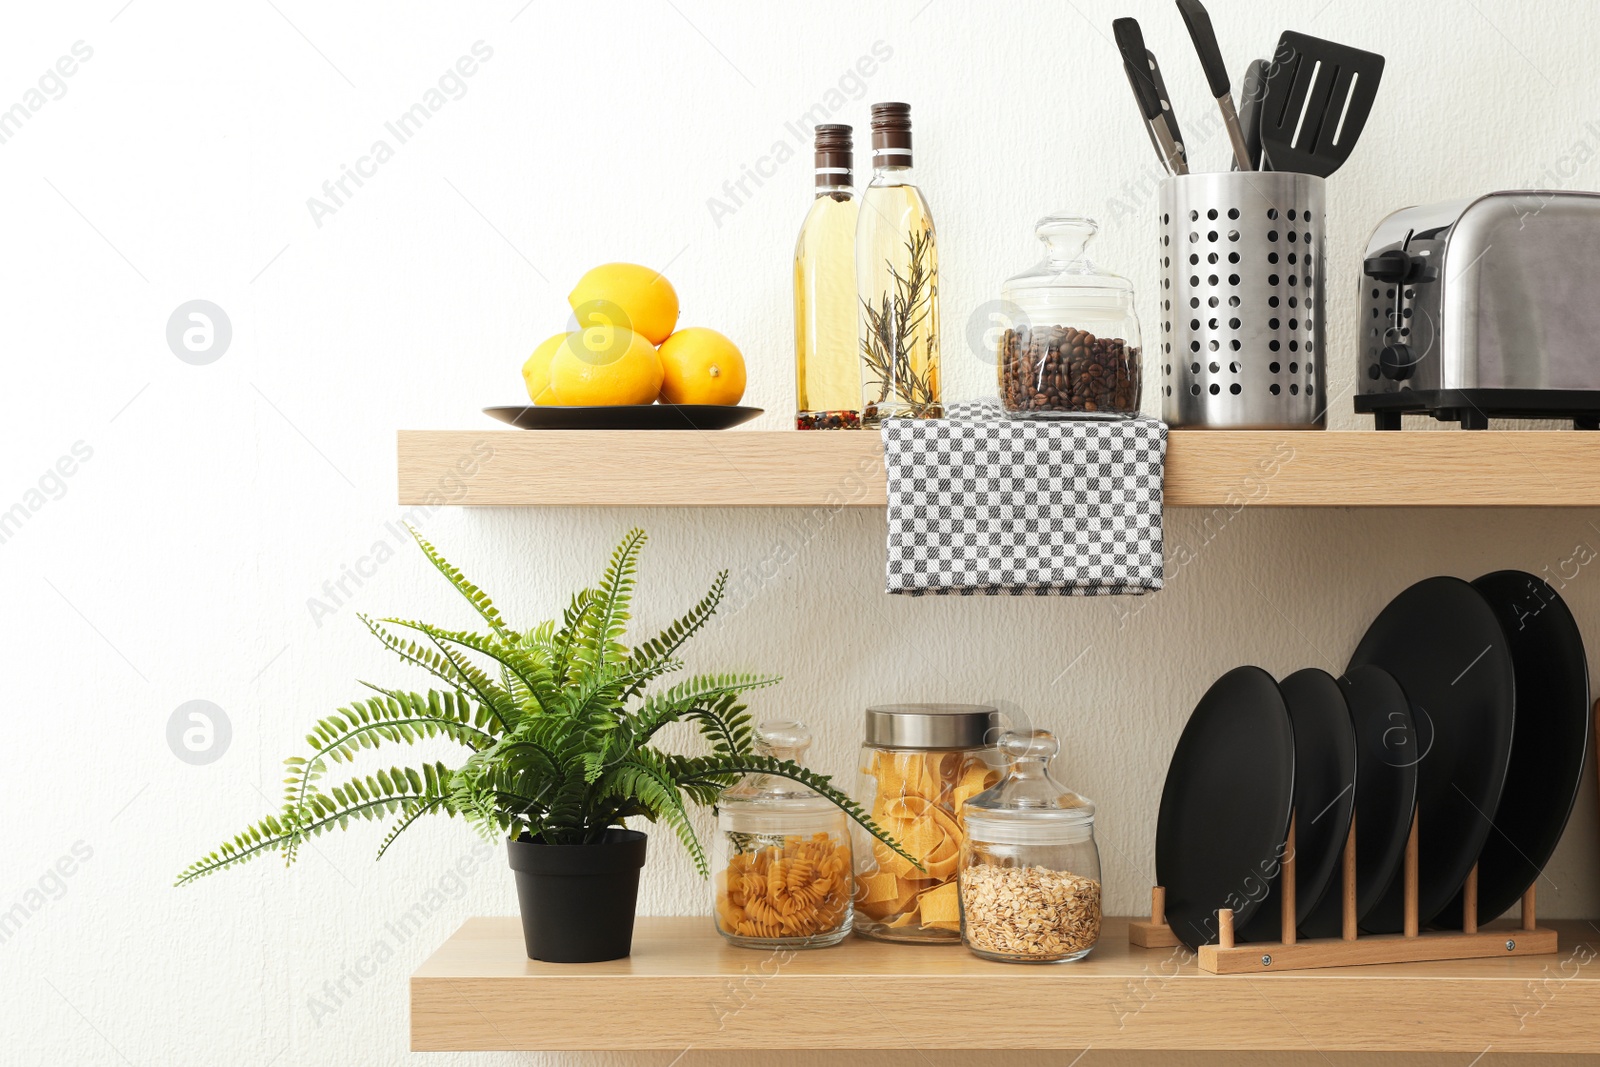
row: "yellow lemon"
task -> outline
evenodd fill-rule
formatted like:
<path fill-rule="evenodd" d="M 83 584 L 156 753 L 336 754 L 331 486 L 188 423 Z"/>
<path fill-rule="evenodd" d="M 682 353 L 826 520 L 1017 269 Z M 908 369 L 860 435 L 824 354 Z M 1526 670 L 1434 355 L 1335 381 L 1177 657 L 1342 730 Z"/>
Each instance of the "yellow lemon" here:
<path fill-rule="evenodd" d="M 530 399 L 537 405 L 553 405 L 559 403 L 550 385 L 550 365 L 557 349 L 571 334 L 562 333 L 554 335 L 538 345 L 523 366 L 522 373 Z"/>
<path fill-rule="evenodd" d="M 549 382 L 560 406 L 651 404 L 661 390 L 663 369 L 655 348 L 642 336 L 630 330 L 611 326 L 592 326 L 584 330 L 566 335 L 555 351 L 549 366 Z"/>
<path fill-rule="evenodd" d="M 679 313 L 679 300 L 673 287 L 659 272 L 637 264 L 611 263 L 596 267 L 584 274 L 567 298 L 576 315 L 580 328 L 596 325 L 608 325 L 627 328 L 641 335 L 653 345 L 659 345 L 673 332 Z"/>
<path fill-rule="evenodd" d="M 735 405 L 742 397 L 746 383 L 746 366 L 741 352 L 728 338 L 716 331 L 701 327 L 689 327 L 671 334 L 658 350 L 663 370 L 661 401 L 674 404 Z"/>

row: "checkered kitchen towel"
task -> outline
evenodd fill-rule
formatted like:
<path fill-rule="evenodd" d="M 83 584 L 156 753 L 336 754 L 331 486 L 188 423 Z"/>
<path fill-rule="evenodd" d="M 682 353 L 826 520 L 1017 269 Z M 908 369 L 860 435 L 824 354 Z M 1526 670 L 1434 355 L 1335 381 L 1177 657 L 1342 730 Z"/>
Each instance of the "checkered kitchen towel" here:
<path fill-rule="evenodd" d="M 947 420 L 886 420 L 883 431 L 888 487 L 887 592 L 909 595 L 1137 595 L 1162 588 L 1162 478 L 1167 426 L 1152 418 L 1106 421 L 1011 419 L 993 400 L 951 405 Z"/>

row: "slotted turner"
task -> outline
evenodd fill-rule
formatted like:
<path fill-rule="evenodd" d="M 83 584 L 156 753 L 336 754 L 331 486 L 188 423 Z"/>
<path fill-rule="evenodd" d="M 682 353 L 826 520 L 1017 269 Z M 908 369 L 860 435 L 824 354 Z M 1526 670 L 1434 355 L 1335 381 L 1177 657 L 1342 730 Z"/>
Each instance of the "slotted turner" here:
<path fill-rule="evenodd" d="M 1380 55 L 1288 30 L 1282 34 L 1270 68 L 1262 111 L 1260 133 L 1263 153 L 1273 170 L 1305 173 L 1327 178 L 1349 158 L 1371 111 L 1386 60 Z"/>

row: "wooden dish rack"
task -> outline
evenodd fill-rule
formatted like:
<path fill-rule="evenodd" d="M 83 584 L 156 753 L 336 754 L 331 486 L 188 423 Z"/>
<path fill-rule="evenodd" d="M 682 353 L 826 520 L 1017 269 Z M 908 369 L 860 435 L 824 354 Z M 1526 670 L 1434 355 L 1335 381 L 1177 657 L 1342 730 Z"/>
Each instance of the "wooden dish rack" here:
<path fill-rule="evenodd" d="M 1200 945 L 1197 954 L 1200 969 L 1215 974 L 1263 973 L 1271 971 L 1393 963 L 1547 954 L 1558 952 L 1558 932 L 1537 926 L 1534 885 L 1522 895 L 1520 929 L 1479 930 L 1477 914 L 1478 869 L 1475 863 L 1463 887 L 1463 930 L 1419 931 L 1418 914 L 1418 817 L 1414 812 L 1404 857 L 1404 905 L 1403 934 L 1362 935 L 1357 927 L 1356 900 L 1355 826 L 1353 820 L 1342 856 L 1342 932 L 1339 938 L 1299 939 L 1296 934 L 1295 818 L 1290 819 L 1279 881 L 1282 922 L 1281 941 L 1235 944 L 1232 908 L 1217 911 L 1217 943 Z M 1148 948 L 1176 947 L 1182 943 L 1165 921 L 1165 889 L 1155 885 L 1149 922 L 1130 922 L 1128 938 L 1133 945 Z"/>

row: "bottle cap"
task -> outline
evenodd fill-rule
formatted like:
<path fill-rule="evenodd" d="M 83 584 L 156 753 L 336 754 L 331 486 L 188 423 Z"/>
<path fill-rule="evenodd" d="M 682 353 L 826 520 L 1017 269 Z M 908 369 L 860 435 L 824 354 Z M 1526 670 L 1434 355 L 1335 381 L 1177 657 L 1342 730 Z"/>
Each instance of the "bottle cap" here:
<path fill-rule="evenodd" d="M 838 124 L 818 124 L 814 131 L 815 186 L 819 189 L 850 188 L 853 184 L 853 131 L 851 126 Z"/>
<path fill-rule="evenodd" d="M 908 167 L 912 165 L 912 142 L 910 112 L 910 105 L 898 102 L 883 102 L 872 105 L 871 114 L 873 154 L 875 166 L 901 166 Z"/>

